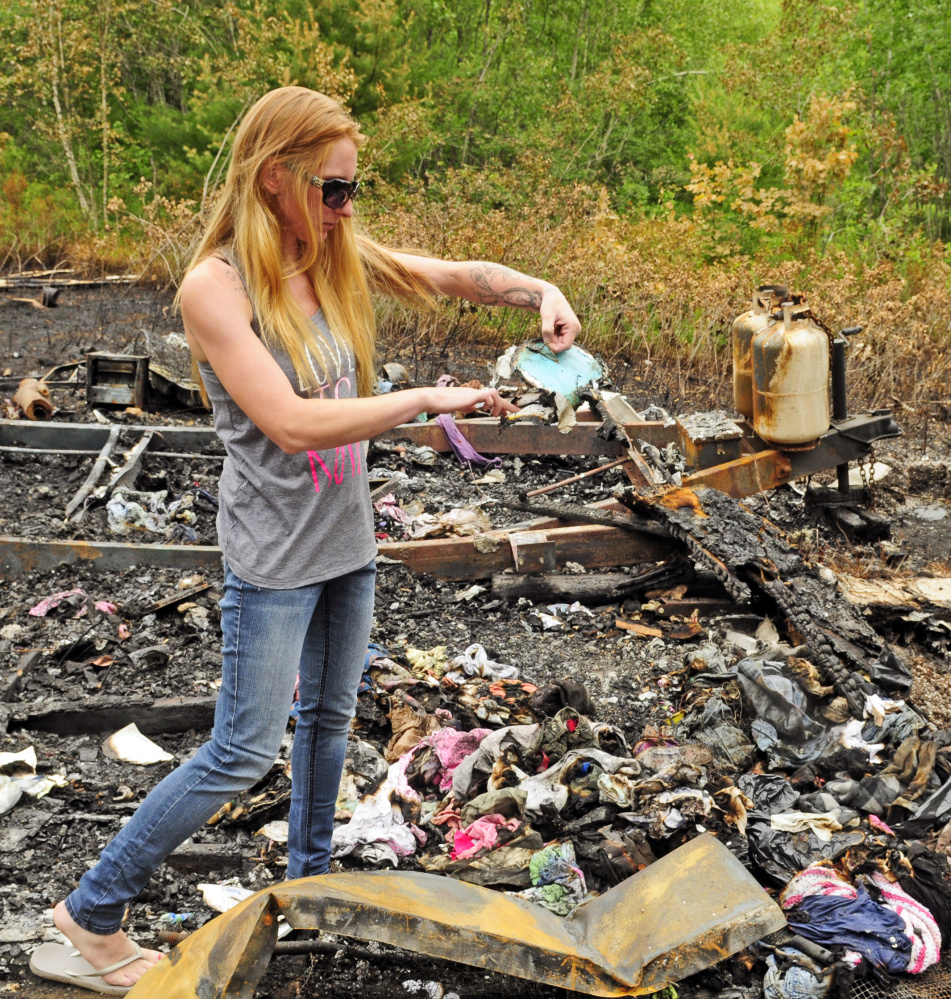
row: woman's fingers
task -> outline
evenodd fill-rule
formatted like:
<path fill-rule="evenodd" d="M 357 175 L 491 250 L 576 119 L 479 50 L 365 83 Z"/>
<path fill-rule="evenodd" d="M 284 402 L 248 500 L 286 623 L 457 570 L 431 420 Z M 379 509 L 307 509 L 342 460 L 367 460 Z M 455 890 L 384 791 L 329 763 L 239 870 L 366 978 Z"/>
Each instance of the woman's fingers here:
<path fill-rule="evenodd" d="M 552 287 L 551 291 L 544 296 L 540 310 L 542 339 L 556 353 L 565 350 L 572 345 L 581 328 L 579 320 L 564 296 L 557 288 Z"/>
<path fill-rule="evenodd" d="M 427 411 L 436 413 L 477 412 L 487 415 L 498 416 L 506 412 L 516 412 L 519 408 L 503 399 L 495 389 L 491 388 L 476 389 L 460 387 L 433 390 L 427 406 Z"/>

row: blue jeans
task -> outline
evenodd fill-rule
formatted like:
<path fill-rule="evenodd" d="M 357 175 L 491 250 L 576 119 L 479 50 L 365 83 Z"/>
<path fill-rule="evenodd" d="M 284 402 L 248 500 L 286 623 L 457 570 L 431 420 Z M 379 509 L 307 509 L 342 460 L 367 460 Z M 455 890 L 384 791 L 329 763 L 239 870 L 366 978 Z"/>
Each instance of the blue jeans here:
<path fill-rule="evenodd" d="M 336 798 L 371 627 L 376 569 L 374 562 L 360 570 L 311 586 L 285 590 L 262 589 L 240 580 L 225 565 L 225 586 L 222 600 L 223 674 L 212 735 L 193 758 L 161 780 L 103 852 L 97 865 L 86 873 L 65 902 L 72 917 L 82 928 L 101 935 L 118 931 L 124 911 L 167 856 L 239 792 L 252 786 L 269 772 L 279 752 L 299 674 L 301 707 L 293 744 L 288 873 L 291 879 L 327 872 Z"/>

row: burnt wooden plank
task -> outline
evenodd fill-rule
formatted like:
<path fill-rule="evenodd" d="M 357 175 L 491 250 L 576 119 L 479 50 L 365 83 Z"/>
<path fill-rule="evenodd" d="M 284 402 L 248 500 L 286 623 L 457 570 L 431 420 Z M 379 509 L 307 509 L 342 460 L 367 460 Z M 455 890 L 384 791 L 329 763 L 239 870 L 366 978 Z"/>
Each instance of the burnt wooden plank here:
<path fill-rule="evenodd" d="M 481 579 L 514 567 L 511 547 L 505 534 L 498 532 L 474 538 L 426 539 L 409 543 L 383 543 L 378 546 L 379 554 L 401 562 L 414 572 L 426 572 L 448 579 Z M 548 540 L 555 542 L 555 565 L 562 569 L 568 561 L 581 563 L 588 568 L 602 568 L 663 560 L 678 548 L 676 542 L 657 537 L 636 534 L 623 528 L 591 525 L 546 529 Z"/>
<path fill-rule="evenodd" d="M 169 567 L 187 571 L 212 570 L 221 568 L 221 552 L 217 546 L 146 544 L 135 544 L 112 542 L 90 542 L 79 540 L 43 541 L 0 535 L 0 579 L 12 579 L 33 571 L 45 571 L 60 565 L 82 562 L 101 571 L 123 570 L 135 566 Z"/>
<path fill-rule="evenodd" d="M 21 445 L 47 449 L 99 450 L 107 439 L 111 425 L 48 421 L 36 422 L 25 420 L 0 420 L 0 445 Z M 149 449 L 157 451 L 164 447 L 186 451 L 198 451 L 218 439 L 213 427 L 156 426 L 123 424 L 121 428 L 133 437 L 139 437 L 150 430 L 155 433 Z"/>
<path fill-rule="evenodd" d="M 622 443 L 614 440 L 607 441 L 598 436 L 601 426 L 600 422 L 580 422 L 564 435 L 555 427 L 516 423 L 502 427 L 498 418 L 456 420 L 456 425 L 463 436 L 478 452 L 485 454 L 541 454 L 586 456 L 619 456 L 625 453 Z M 435 422 L 402 424 L 373 439 L 389 441 L 407 440 L 416 445 L 427 445 L 440 452 L 447 452 L 451 450 L 444 432 Z M 634 427 L 640 438 L 663 445 L 675 439 L 675 428 L 670 428 L 659 422 L 641 423 Z"/>
<path fill-rule="evenodd" d="M 147 735 L 188 731 L 192 729 L 206 729 L 212 726 L 217 695 L 194 697 L 145 698 L 137 699 L 115 695 L 89 697 L 78 701 L 44 701 L 39 705 L 5 706 L 8 730 L 40 731 L 66 735 L 110 733 L 134 722 L 142 733 Z"/>

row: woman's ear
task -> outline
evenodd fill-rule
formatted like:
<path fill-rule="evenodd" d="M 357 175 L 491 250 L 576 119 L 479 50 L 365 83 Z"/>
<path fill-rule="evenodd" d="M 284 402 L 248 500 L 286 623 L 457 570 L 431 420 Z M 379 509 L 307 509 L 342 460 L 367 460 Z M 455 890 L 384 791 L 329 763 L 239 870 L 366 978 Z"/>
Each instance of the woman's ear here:
<path fill-rule="evenodd" d="M 261 171 L 261 181 L 265 189 L 272 195 L 276 195 L 280 189 L 281 183 L 280 174 L 284 168 L 276 158 L 271 158 L 266 162 Z"/>

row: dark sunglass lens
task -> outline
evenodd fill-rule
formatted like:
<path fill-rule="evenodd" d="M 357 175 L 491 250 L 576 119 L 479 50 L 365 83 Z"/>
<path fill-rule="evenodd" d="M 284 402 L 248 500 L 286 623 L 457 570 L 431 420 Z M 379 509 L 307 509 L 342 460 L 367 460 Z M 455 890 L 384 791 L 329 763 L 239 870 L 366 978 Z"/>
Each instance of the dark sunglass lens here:
<path fill-rule="evenodd" d="M 356 193 L 357 184 L 339 180 L 324 181 L 323 190 L 323 200 L 325 205 L 332 210 L 340 210 Z"/>

